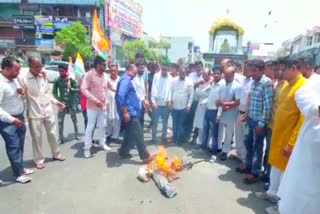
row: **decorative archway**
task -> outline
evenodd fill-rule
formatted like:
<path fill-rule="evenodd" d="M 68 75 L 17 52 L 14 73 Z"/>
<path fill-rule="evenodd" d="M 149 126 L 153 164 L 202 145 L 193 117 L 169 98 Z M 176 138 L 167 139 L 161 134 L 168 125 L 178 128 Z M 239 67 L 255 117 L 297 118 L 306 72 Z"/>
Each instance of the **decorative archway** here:
<path fill-rule="evenodd" d="M 242 50 L 242 40 L 244 32 L 244 29 L 239 25 L 232 20 L 228 18 L 220 18 L 216 20 L 216 21 L 211 27 L 209 33 L 209 51 L 214 53 L 217 54 L 240 54 L 242 53 L 241 48 Z"/>

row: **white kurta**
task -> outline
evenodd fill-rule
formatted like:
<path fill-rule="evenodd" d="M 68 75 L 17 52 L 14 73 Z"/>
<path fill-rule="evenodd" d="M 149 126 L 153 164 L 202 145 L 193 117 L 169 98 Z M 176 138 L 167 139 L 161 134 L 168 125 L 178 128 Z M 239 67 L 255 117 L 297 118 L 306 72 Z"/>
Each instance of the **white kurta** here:
<path fill-rule="evenodd" d="M 108 118 L 111 120 L 115 119 L 119 119 L 119 116 L 117 110 L 115 99 L 115 93 L 117 93 L 110 90 L 108 90 L 107 97 L 107 101 L 108 109 L 107 107 L 108 114 Z M 117 89 L 117 85 L 119 80 L 119 78 L 118 76 L 116 80 L 114 80 L 109 77 L 108 80 L 109 84 L 111 85 L 113 89 Z"/>
<path fill-rule="evenodd" d="M 197 72 L 193 72 L 188 75 L 189 79 L 193 82 L 193 84 L 199 83 L 198 82 L 203 80 L 203 79 L 202 75 L 199 76 Z M 199 101 L 199 96 L 195 93 L 193 97 L 193 101 Z"/>
<path fill-rule="evenodd" d="M 107 112 L 108 110 L 107 119 L 107 132 L 108 136 L 112 136 L 113 138 L 118 139 L 119 136 L 121 123 L 119 115 L 117 111 L 117 108 L 115 98 L 115 94 L 116 92 L 111 91 L 113 90 L 108 90 L 107 97 Z M 118 76 L 116 80 L 114 80 L 109 77 L 108 80 L 109 83 L 113 89 L 117 89 L 117 85 L 120 78 Z"/>
<path fill-rule="evenodd" d="M 301 129 L 294 149 L 289 161 L 279 189 L 278 194 L 281 198 L 279 205 L 279 210 L 281 214 L 320 214 L 320 157 L 319 153 L 320 149 L 320 119 L 318 109 L 320 105 L 320 75 L 319 77 L 315 77 L 297 91 L 295 97 L 298 107 L 305 117 L 305 121 Z"/>
<path fill-rule="evenodd" d="M 199 102 L 195 113 L 194 126 L 195 127 L 201 129 L 203 128 L 204 119 L 206 108 L 207 110 L 206 104 L 202 104 L 204 100 L 208 98 L 211 87 L 210 81 L 199 86 L 195 91 L 195 95 L 199 98 Z"/>
<path fill-rule="evenodd" d="M 172 101 L 173 105 L 173 109 L 180 110 L 184 109 L 188 107 L 191 108 L 192 103 L 194 94 L 194 86 L 192 81 L 187 77 L 186 76 L 184 80 L 180 80 L 179 76 L 176 77 L 172 79 L 171 90 L 170 96 L 171 95 L 170 101 Z"/>

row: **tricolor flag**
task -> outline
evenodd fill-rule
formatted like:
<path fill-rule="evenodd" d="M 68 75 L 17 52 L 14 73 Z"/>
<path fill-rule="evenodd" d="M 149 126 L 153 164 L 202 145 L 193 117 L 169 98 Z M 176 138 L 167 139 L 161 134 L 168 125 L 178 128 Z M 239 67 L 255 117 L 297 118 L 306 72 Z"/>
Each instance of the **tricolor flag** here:
<path fill-rule="evenodd" d="M 72 59 L 73 58 L 69 57 L 68 72 L 71 78 L 74 79 L 75 79 L 75 75 L 73 71 L 73 64 Z"/>
<path fill-rule="evenodd" d="M 105 59 L 107 58 L 106 53 L 106 52 L 110 50 L 110 43 L 107 37 L 106 38 L 100 27 L 99 21 L 96 10 L 95 9 L 93 19 L 92 38 L 92 44 L 94 48 L 97 52 L 99 56 L 103 57 Z"/>
<path fill-rule="evenodd" d="M 80 54 L 78 52 L 77 56 L 74 66 L 73 70 L 74 76 L 75 74 L 76 79 L 80 79 L 85 73 L 85 69 L 83 60 Z"/>

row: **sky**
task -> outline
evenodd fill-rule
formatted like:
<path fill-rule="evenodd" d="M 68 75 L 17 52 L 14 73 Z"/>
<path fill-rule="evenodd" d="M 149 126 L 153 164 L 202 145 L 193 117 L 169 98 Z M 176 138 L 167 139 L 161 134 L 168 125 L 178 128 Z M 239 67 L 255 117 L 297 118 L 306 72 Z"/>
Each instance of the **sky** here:
<path fill-rule="evenodd" d="M 320 25 L 320 0 L 136 0 L 143 8 L 143 31 L 152 36 L 189 36 L 193 38 L 196 45 L 200 45 L 202 53 L 208 51 L 209 37 L 208 31 L 216 19 L 220 17 L 229 17 L 243 27 L 245 31 L 244 38 L 244 42 L 249 41 L 261 43 L 274 43 L 274 45 L 262 48 L 261 53 L 278 49 L 284 40 L 291 39 L 300 34 L 304 34 L 306 30 L 311 28 L 316 25 Z M 268 14 L 271 10 L 271 15 Z M 267 28 L 264 27 L 267 23 Z"/>

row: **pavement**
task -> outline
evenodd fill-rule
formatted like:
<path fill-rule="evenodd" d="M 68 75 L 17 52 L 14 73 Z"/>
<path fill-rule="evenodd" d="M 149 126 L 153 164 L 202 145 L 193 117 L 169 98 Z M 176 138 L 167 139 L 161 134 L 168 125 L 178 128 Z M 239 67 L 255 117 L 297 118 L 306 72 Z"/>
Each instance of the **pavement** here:
<path fill-rule="evenodd" d="M 258 200 L 254 196 L 254 192 L 263 190 L 263 183 L 249 186 L 242 183 L 243 176 L 234 171 L 239 162 L 232 160 L 228 160 L 224 162 L 218 161 L 214 163 L 209 162 L 210 157 L 205 154 L 192 154 L 192 146 L 188 144 L 181 147 L 177 146 L 166 146 L 170 159 L 176 154 L 181 160 L 206 161 L 197 164 L 190 170 L 179 173 L 180 178 L 172 183 L 177 189 L 178 195 L 171 199 L 165 198 L 160 192 L 153 181 L 143 183 L 137 180 L 138 169 L 142 166 L 136 151 L 132 150 L 133 158 L 129 160 L 120 160 L 117 154 L 118 145 L 112 145 L 112 152 L 97 150 L 92 158 L 88 159 L 83 158 L 82 150 L 83 144 L 72 140 L 73 127 L 70 117 L 67 115 L 65 125 L 65 136 L 69 137 L 69 141 L 59 147 L 68 160 L 62 162 L 52 161 L 49 147 L 46 139 L 43 140 L 43 151 L 47 158 L 45 170 L 36 170 L 32 176 L 32 182 L 24 185 L 15 183 L 12 174 L 2 138 L 0 138 L 0 179 L 4 181 L 0 188 L 0 213 L 17 214 L 105 214 L 159 214 L 168 213 L 195 214 L 263 214 L 265 208 L 272 205 L 268 202 Z M 29 168 L 33 167 L 31 139 L 28 130 L 27 132 L 24 157 L 25 161 L 25 167 Z M 78 113 L 79 126 L 80 130 L 84 130 L 82 115 Z M 148 145 L 149 151 L 153 153 L 157 152 L 157 145 Z M 150 132 L 145 128 L 145 139 L 150 141 Z"/>

